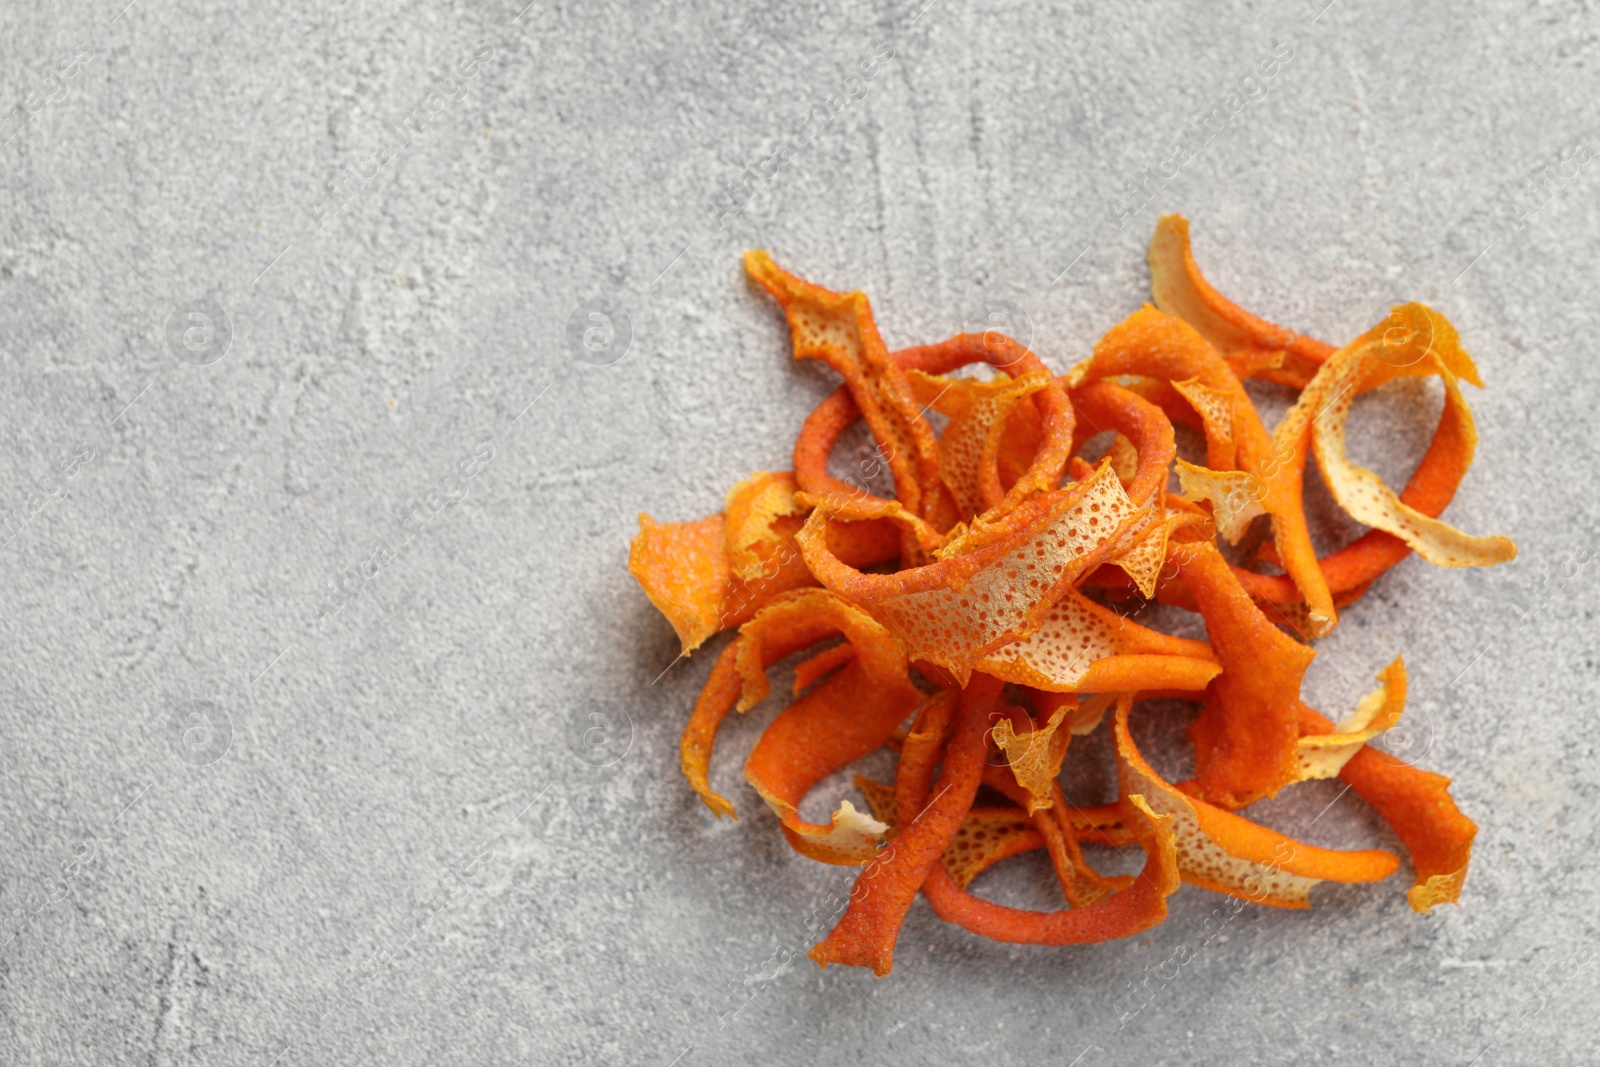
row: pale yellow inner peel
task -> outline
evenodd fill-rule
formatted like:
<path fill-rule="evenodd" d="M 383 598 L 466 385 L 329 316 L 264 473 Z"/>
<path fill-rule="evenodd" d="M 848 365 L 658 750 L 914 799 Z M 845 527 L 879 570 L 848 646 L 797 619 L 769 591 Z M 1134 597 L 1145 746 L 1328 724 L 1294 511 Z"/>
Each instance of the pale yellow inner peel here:
<path fill-rule="evenodd" d="M 1395 307 L 1388 318 L 1330 357 L 1303 391 L 1299 400 L 1274 431 L 1274 445 L 1287 454 L 1308 431 L 1319 467 L 1334 499 L 1357 522 L 1395 535 L 1430 563 L 1452 567 L 1493 565 L 1516 557 L 1516 545 L 1504 536 L 1472 536 L 1404 504 L 1374 472 L 1351 463 L 1345 446 L 1346 424 L 1354 397 L 1371 386 L 1402 377 L 1439 375 L 1445 387 L 1445 418 L 1455 420 L 1469 457 L 1477 439 L 1474 421 L 1457 382 L 1462 378 L 1479 385 L 1476 369 L 1449 322 L 1426 306 L 1414 303 Z"/>
<path fill-rule="evenodd" d="M 1401 718 L 1406 701 L 1407 675 L 1402 658 L 1398 658 L 1377 675 L 1381 685 L 1362 699 L 1349 717 L 1335 725 L 1333 733 L 1303 737 L 1297 742 L 1301 780 L 1336 777 L 1346 764 L 1366 742 L 1394 726 Z"/>
<path fill-rule="evenodd" d="M 1180 458 L 1175 461 L 1182 498 L 1195 504 L 1205 499 L 1211 501 L 1217 529 L 1230 543 L 1237 544 L 1253 519 L 1266 513 L 1260 480 L 1252 473 L 1238 471 L 1219 471 L 1193 465 Z"/>

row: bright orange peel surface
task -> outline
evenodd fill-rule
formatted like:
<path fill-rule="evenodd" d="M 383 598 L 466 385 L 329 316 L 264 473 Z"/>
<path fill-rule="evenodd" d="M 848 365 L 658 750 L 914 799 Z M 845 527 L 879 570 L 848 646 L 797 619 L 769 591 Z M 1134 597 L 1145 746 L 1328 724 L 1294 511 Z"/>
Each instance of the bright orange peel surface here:
<path fill-rule="evenodd" d="M 1256 823 L 1245 808 L 1308 779 L 1339 777 L 1392 827 L 1414 868 L 1407 901 L 1419 912 L 1460 900 L 1477 828 L 1449 797 L 1449 781 L 1372 747 L 1403 716 L 1409 679 L 1400 657 L 1378 672 L 1379 686 L 1337 724 L 1304 704 L 1300 687 L 1316 656 L 1308 640 L 1328 633 L 1384 572 L 1412 554 L 1441 566 L 1483 566 L 1513 558 L 1508 539 L 1465 534 L 1439 519 L 1464 479 L 1478 440 L 1460 381 L 1482 387 L 1478 371 L 1443 315 L 1412 303 L 1340 348 L 1259 319 L 1222 296 L 1199 271 L 1182 217 L 1162 216 L 1149 250 L 1154 305 L 1134 311 L 1061 376 L 1025 346 L 990 332 L 890 352 L 878 332 L 866 295 L 815 286 L 753 251 L 744 266 L 786 313 L 795 357 L 824 361 L 843 381 L 799 426 L 792 472 L 758 472 L 730 489 L 719 514 L 676 524 L 641 516 L 628 567 L 690 653 L 723 629 L 739 631 L 719 653 L 684 729 L 680 763 L 690 785 L 719 817 L 735 807 L 709 785 L 717 732 L 729 711 L 750 709 L 771 695 L 770 671 L 797 655 L 789 698 L 745 759 L 744 778 L 799 855 L 859 869 L 847 908 L 810 957 L 888 974 L 905 917 L 920 892 L 940 918 L 997 941 L 1060 946 L 1129 937 L 1166 919 L 1168 899 L 1183 883 L 1274 907 L 1310 908 L 1320 882 L 1368 883 L 1392 876 L 1400 860 L 1385 849 L 1330 850 Z M 1439 377 L 1446 401 L 1431 443 L 1399 493 L 1348 458 L 1348 413 L 1355 398 L 1398 378 Z M 1129 719 L 1140 700 L 1191 700 L 1194 777 L 1168 782 L 1135 746 Z M 979 876 L 1020 853 L 1046 850 L 1064 906 L 1041 911 L 1005 907 L 974 894 Z M 1313 457 L 1336 503 L 1368 532 L 1319 559 L 1303 502 L 1304 467 Z M 890 499 L 828 470 L 835 445 L 857 419 L 864 421 L 895 487 Z M 1097 748 L 1072 741 L 1100 730 L 1110 733 L 1116 796 L 1077 803 L 1062 778 Z M 854 776 L 863 804 L 843 796 L 825 822 L 801 814 L 813 789 L 838 797 L 840 771 L 885 751 L 898 757 L 892 785 Z M 1269 431 L 1243 381 L 1252 377 L 1297 393 L 1287 414 Z M 1138 873 L 1104 874 L 1091 863 L 1099 846 L 1143 851 Z M 1201 434 L 1204 457 L 1179 458 L 1174 422 Z M 1167 632 L 1176 612 L 1197 613 L 1207 640 Z"/>

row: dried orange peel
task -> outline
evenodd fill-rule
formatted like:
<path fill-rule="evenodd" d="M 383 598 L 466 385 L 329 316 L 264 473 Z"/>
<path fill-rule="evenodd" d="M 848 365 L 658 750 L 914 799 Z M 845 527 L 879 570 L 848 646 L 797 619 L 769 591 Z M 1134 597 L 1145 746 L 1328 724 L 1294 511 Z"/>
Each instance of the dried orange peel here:
<path fill-rule="evenodd" d="M 887 713 L 898 711 L 876 741 L 857 754 L 862 755 L 881 746 L 920 697 L 908 677 L 908 664 L 901 646 L 870 616 L 823 589 L 793 590 L 774 599 L 741 628 L 738 639 L 725 649 L 689 720 L 681 745 L 683 772 L 710 809 L 720 816 L 735 814 L 732 805 L 709 787 L 709 767 L 718 728 L 730 709 L 744 711 L 765 699 L 771 688 L 765 672 L 775 663 L 831 637 L 843 634 L 853 653 L 843 669 L 866 695 L 863 703 L 888 704 Z M 814 764 L 838 751 L 849 752 L 863 724 L 846 709 L 845 736 L 829 736 L 825 726 L 819 738 L 811 718 L 839 718 L 835 703 L 849 704 L 849 691 L 840 694 L 835 686 L 827 699 L 790 706 L 803 709 L 781 727 L 800 748 L 822 747 L 822 753 L 808 751 L 803 758 Z M 833 767 L 805 779 L 806 769 L 780 766 L 775 758 L 766 757 L 755 764 L 762 799 L 795 808 L 808 787 Z M 831 685 L 837 674 L 818 687 L 819 692 Z M 868 736 L 878 736 L 867 726 Z"/>
<path fill-rule="evenodd" d="M 1222 355 L 1191 324 L 1147 306 L 1112 328 L 1096 345 L 1093 356 L 1074 367 L 1066 377 L 1072 388 L 1083 383 L 1125 375 L 1136 375 L 1170 383 L 1181 381 L 1198 384 L 1217 394 L 1228 411 L 1230 442 L 1238 469 L 1264 513 L 1271 516 L 1277 556 L 1307 603 L 1315 637 L 1331 631 L 1337 619 L 1330 590 L 1318 566 L 1304 512 L 1300 467 L 1281 461 L 1251 399 Z"/>
<path fill-rule="evenodd" d="M 1426 915 L 1439 903 L 1457 903 L 1466 875 L 1478 827 L 1459 810 L 1448 791 L 1450 779 L 1411 765 L 1370 746 L 1362 746 L 1341 768 L 1338 775 L 1391 826 L 1410 854 L 1415 872 L 1415 884 L 1406 892 L 1411 908 Z M 1323 736 L 1335 726 L 1314 709 L 1302 707 L 1302 729 L 1307 738 Z"/>
<path fill-rule="evenodd" d="M 935 375 L 914 368 L 905 372 L 913 395 L 926 408 L 947 416 L 951 420 L 938 439 L 942 479 L 954 497 L 960 519 L 965 522 L 1003 503 L 1008 489 L 1001 484 L 1000 458 L 1009 417 L 1019 404 L 1044 389 L 1059 388 L 1053 375 L 1041 370 L 1014 379 L 1003 373 L 988 381 Z"/>
<path fill-rule="evenodd" d="M 1355 521 L 1398 537 L 1427 561 L 1443 566 L 1484 566 L 1509 561 L 1517 552 L 1513 543 L 1503 536 L 1473 537 L 1404 503 L 1375 473 L 1350 463 L 1345 446 L 1346 422 L 1355 394 L 1401 377 L 1437 374 L 1445 387 L 1444 422 L 1456 443 L 1452 453 L 1464 469 L 1471 462 L 1477 441 L 1472 415 L 1457 383 L 1460 378 L 1482 387 L 1477 371 L 1450 322 L 1420 303 L 1394 307 L 1388 319 L 1328 358 L 1281 424 L 1274 438 L 1280 450 L 1303 450 L 1303 439 L 1309 435 L 1323 478 L 1336 501 Z"/>
<path fill-rule="evenodd" d="M 816 508 L 797 538 L 806 563 L 824 586 L 867 608 L 905 642 L 911 655 L 950 670 L 963 685 L 979 662 L 1006 644 L 1030 636 L 1045 622 L 1054 602 L 1090 568 L 1132 546 L 1151 515 L 1150 507 L 1134 505 L 1107 462 L 1088 480 L 1040 494 L 991 525 L 977 525 L 944 547 L 945 555 L 934 562 L 888 574 L 865 574 L 839 559 L 829 548 L 827 507 Z"/>
<path fill-rule="evenodd" d="M 964 887 L 985 870 L 1006 858 L 1046 846 L 1044 838 L 1028 815 L 1013 806 L 975 807 L 969 811 L 940 860 L 957 884 Z M 897 813 L 894 797 L 894 787 L 857 775 L 854 784 L 869 803 L 873 816 L 885 824 L 889 837 L 894 835 Z"/>
<path fill-rule="evenodd" d="M 1179 871 L 1185 882 L 1277 907 L 1308 908 L 1310 891 L 1319 881 L 1368 882 L 1383 879 L 1397 870 L 1398 860 L 1392 853 L 1378 849 L 1342 853 L 1296 841 L 1231 812 L 1190 796 L 1168 783 L 1149 767 L 1132 742 L 1127 724 L 1132 697 L 1126 694 L 1119 702 L 1113 724 L 1121 789 L 1125 795 L 1137 789 L 1155 813 L 1171 818 Z"/>
<path fill-rule="evenodd" d="M 713 634 L 743 624 L 775 597 L 791 589 L 818 584 L 802 560 L 795 536 L 810 509 L 797 499 L 796 481 L 790 472 L 759 472 L 728 491 L 724 512 L 690 522 L 661 524 L 647 514 L 639 514 L 640 532 L 630 545 L 629 570 L 678 634 L 684 656 L 692 652 Z M 856 566 L 870 567 L 894 558 L 899 549 L 896 531 L 879 521 L 838 524 L 828 538 L 831 550 Z"/>
<path fill-rule="evenodd" d="M 898 501 L 911 513 L 930 520 L 937 514 L 944 492 L 939 473 L 938 440 L 909 391 L 903 370 L 889 356 L 874 323 L 866 296 L 860 293 L 839 294 L 803 280 L 779 268 L 765 252 L 753 251 L 745 256 L 745 269 L 782 307 L 791 327 L 795 358 L 814 358 L 826 363 L 843 377 L 852 397 L 879 442 L 885 444 L 886 461 L 893 475 Z"/>
<path fill-rule="evenodd" d="M 1444 565 L 1484 565 L 1512 559 L 1516 548 L 1505 538 L 1468 538 L 1436 520 L 1451 499 L 1470 465 L 1477 441 L 1471 413 L 1456 383 L 1461 378 L 1481 388 L 1482 383 L 1454 328 L 1441 316 L 1420 304 L 1397 307 L 1368 333 L 1343 350 L 1260 319 L 1227 300 L 1206 281 L 1195 262 L 1189 243 L 1188 223 L 1179 215 L 1162 216 L 1150 247 L 1153 298 L 1158 307 L 1189 322 L 1232 362 L 1257 358 L 1258 377 L 1302 390 L 1296 408 L 1274 431 L 1275 464 L 1300 472 L 1314 430 L 1318 464 L 1332 463 L 1331 487 L 1356 520 L 1375 527 L 1354 542 L 1318 562 L 1333 593 L 1356 593 L 1418 546 L 1400 535 L 1407 528 L 1437 552 Z M 1447 401 L 1433 439 L 1406 488 L 1394 495 L 1371 473 L 1349 464 L 1344 452 L 1345 423 L 1350 404 L 1358 395 L 1398 377 L 1437 373 L 1444 381 Z M 1240 574 L 1262 602 L 1287 607 L 1302 599 L 1284 577 Z"/>
<path fill-rule="evenodd" d="M 796 656 L 791 691 L 746 758 L 743 775 L 795 852 L 821 862 L 859 868 L 847 908 L 810 957 L 888 974 L 905 917 L 919 892 L 941 919 L 1000 942 L 1063 945 L 1130 937 L 1166 919 L 1168 899 L 1183 883 L 1274 907 L 1309 908 L 1320 882 L 1379 882 L 1401 863 L 1385 849 L 1330 850 L 1256 823 L 1244 809 L 1307 780 L 1339 777 L 1391 826 L 1413 867 L 1407 901 L 1419 912 L 1460 900 L 1477 828 L 1450 799 L 1448 780 L 1373 748 L 1403 717 L 1409 679 L 1400 657 L 1378 672 L 1378 687 L 1336 724 L 1303 703 L 1301 685 L 1316 658 L 1307 640 L 1327 633 L 1381 575 L 1411 554 L 1444 567 L 1490 565 L 1515 555 L 1508 539 L 1465 534 L 1439 519 L 1465 478 L 1478 438 L 1459 382 L 1482 383 L 1454 328 L 1437 311 L 1411 303 L 1340 348 L 1264 321 L 1224 298 L 1199 272 L 1182 217 L 1162 216 L 1150 248 L 1153 301 L 1108 331 L 1088 356 L 1059 377 L 1035 353 L 1003 336 L 970 334 L 890 352 L 877 330 L 866 295 L 815 286 L 753 251 L 745 268 L 786 313 L 796 358 L 820 359 L 844 380 L 800 425 L 791 472 L 757 472 L 728 491 L 721 513 L 679 524 L 641 516 L 628 567 L 690 653 L 721 630 L 738 630 L 716 658 L 683 731 L 680 762 L 686 779 L 715 815 L 734 815 L 734 804 L 711 788 L 712 759 L 721 722 L 771 696 L 770 670 Z M 1398 493 L 1349 459 L 1345 439 L 1352 400 L 1397 378 L 1437 376 L 1446 396 L 1438 426 L 1411 479 Z M 1193 701 L 1194 777 L 1168 782 L 1137 749 L 1129 723 L 1136 705 L 1151 698 Z M 1004 907 L 974 894 L 981 875 L 1016 855 L 1046 851 L 1064 906 L 1040 911 Z M 1306 463 L 1314 459 L 1338 506 L 1370 530 L 1342 549 L 1317 557 L 1302 495 Z M 1075 804 L 1060 780 L 1082 751 L 1073 738 L 1107 730 L 1118 784 L 1114 798 Z M 895 490 L 891 499 L 829 472 L 834 447 L 857 420 L 865 423 Z M 801 814 L 809 795 L 861 760 L 886 750 L 898 758 L 892 785 L 854 777 L 863 804 L 844 796 L 823 822 Z M 1252 377 L 1296 391 L 1289 412 L 1269 431 L 1243 382 Z M 1198 614 L 1206 641 L 1164 632 L 1149 603 Z M 1143 852 L 1135 875 L 1097 871 L 1092 845 Z M 1203 462 L 1177 456 L 1176 423 L 1203 436 Z M 1272 523 L 1269 542 L 1251 534 L 1261 516 Z"/>
<path fill-rule="evenodd" d="M 1162 215 L 1158 221 L 1148 253 L 1153 301 L 1158 308 L 1190 323 L 1235 367 L 1249 371 L 1239 377 L 1253 376 L 1299 388 L 1304 385 L 1334 350 L 1332 346 L 1265 321 L 1225 299 L 1204 277 L 1193 258 L 1187 220 L 1178 215 Z"/>

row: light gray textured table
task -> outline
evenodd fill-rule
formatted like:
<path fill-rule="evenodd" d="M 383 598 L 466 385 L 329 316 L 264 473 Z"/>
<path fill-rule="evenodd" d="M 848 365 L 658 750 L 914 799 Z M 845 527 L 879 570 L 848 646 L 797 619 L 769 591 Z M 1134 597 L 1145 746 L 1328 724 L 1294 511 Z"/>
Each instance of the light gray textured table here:
<path fill-rule="evenodd" d="M 1120 7 L 938 1 L 801 9 L 732 4 L 192 3 L 14 2 L 0 12 L 3 202 L 0 248 L 4 541 L 0 638 L 0 1062 L 9 1064 L 860 1063 L 1595 1063 L 1597 869 L 1595 452 L 1599 15 L 1555 6 L 1327 4 Z M 1147 296 L 1143 243 L 1164 210 L 1192 217 L 1199 259 L 1223 291 L 1270 318 L 1342 342 L 1392 299 L 1425 299 L 1453 319 L 1482 368 L 1479 458 L 1448 517 L 1468 530 L 1512 535 L 1523 554 L 1501 569 L 1445 572 L 1412 560 L 1384 579 L 1325 642 L 1306 688 L 1313 704 L 1346 709 L 1397 652 L 1412 666 L 1411 744 L 1483 826 L 1462 907 L 1412 915 L 1403 884 L 1324 889 L 1311 913 L 1247 910 L 1186 967 L 1167 966 L 1222 898 L 1186 888 L 1166 925 L 1130 942 L 1049 951 L 982 943 L 915 906 L 890 979 L 809 964 L 802 922 L 850 877 L 791 854 L 737 771 L 768 710 L 729 725 L 714 772 L 746 817 L 717 824 L 678 778 L 676 738 L 711 657 L 674 664 L 675 640 L 623 569 L 636 510 L 677 521 L 717 510 L 726 487 L 756 468 L 782 469 L 799 420 L 833 384 L 822 367 L 791 365 L 782 318 L 742 276 L 739 254 L 763 246 L 808 278 L 870 293 L 891 346 L 937 340 L 1010 303 L 1010 327 L 1062 369 Z M 1398 388 L 1361 405 L 1352 436 L 1356 457 L 1401 480 L 1430 431 L 1436 391 Z M 1394 841 L 1336 781 L 1290 790 L 1261 817 L 1325 846 Z M 1049 907 L 1047 868 L 1025 859 L 981 883 L 996 900 Z M 817 810 L 850 792 L 843 776 L 817 790 Z"/>

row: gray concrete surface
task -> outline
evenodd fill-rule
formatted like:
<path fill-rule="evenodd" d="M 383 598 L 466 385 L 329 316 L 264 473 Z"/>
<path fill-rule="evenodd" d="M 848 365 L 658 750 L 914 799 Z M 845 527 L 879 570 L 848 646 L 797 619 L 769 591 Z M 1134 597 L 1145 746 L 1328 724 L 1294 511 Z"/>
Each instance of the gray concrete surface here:
<path fill-rule="evenodd" d="M 530 3 L 19 1 L 0 9 L 0 204 L 0 481 L 7 525 L 0 563 L 0 1062 L 9 1064 L 840 1063 L 1596 1063 L 1596 796 L 1595 344 L 1600 14 L 1551 4 L 1390 5 L 1356 0 L 1281 5 L 933 3 L 810 6 Z M 1523 554 L 1496 571 L 1448 572 L 1406 562 L 1325 642 L 1307 688 L 1320 706 L 1346 707 L 1397 651 L 1413 668 L 1410 752 L 1445 772 L 1483 831 L 1462 905 L 1424 919 L 1406 909 L 1401 883 L 1323 891 L 1312 913 L 1246 911 L 1184 967 L 1170 965 L 1221 898 L 1185 889 L 1167 925 L 1131 942 L 1051 951 L 984 944 L 914 909 L 890 979 L 809 964 L 804 923 L 849 876 L 791 855 L 737 773 L 764 713 L 731 725 L 714 772 L 747 817 L 718 825 L 677 778 L 676 738 L 710 657 L 674 664 L 674 639 L 623 570 L 635 512 L 696 518 L 751 469 L 781 467 L 802 415 L 832 385 L 822 368 L 790 366 L 782 320 L 740 274 L 739 253 L 758 245 L 818 281 L 869 291 L 891 344 L 936 340 L 1009 301 L 1012 327 L 1062 369 L 1146 296 L 1143 242 L 1163 209 L 1191 216 L 1201 260 L 1222 288 L 1262 314 L 1336 341 L 1353 336 L 1390 299 L 1426 299 L 1454 319 L 1483 369 L 1480 457 L 1450 515 L 1466 529 L 1513 535 Z M 1324 782 L 1286 794 L 1262 817 L 1324 845 L 1393 842 L 1359 802 Z M 1361 408 L 1357 457 L 1403 477 L 1438 397 L 1400 388 Z M 1045 868 L 1027 859 L 986 881 L 996 899 L 1047 906 Z M 848 792 L 843 778 L 818 790 L 817 810 Z M 1131 201 L 1124 183 L 1165 172 Z"/>

